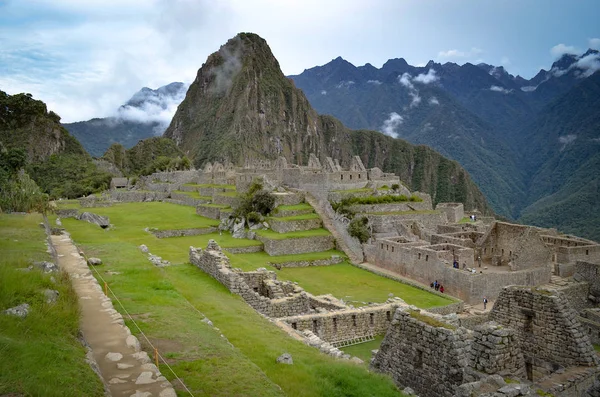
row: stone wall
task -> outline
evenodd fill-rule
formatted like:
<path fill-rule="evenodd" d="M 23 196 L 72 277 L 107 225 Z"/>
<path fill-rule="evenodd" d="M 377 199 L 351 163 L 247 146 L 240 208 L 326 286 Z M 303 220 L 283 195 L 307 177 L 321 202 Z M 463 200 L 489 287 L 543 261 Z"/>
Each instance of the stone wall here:
<path fill-rule="evenodd" d="M 562 246 L 557 248 L 557 262 L 562 263 L 573 263 L 578 261 L 593 262 L 600 263 L 600 245 L 589 245 L 585 246 L 571 247 L 566 247 Z"/>
<path fill-rule="evenodd" d="M 200 235 L 213 233 L 217 231 L 217 227 L 208 227 L 206 228 L 192 228 L 184 229 L 162 230 L 151 230 L 151 233 L 158 238 L 164 238 L 179 237 Z"/>
<path fill-rule="evenodd" d="M 200 175 L 199 171 L 193 170 L 189 170 L 185 171 L 180 171 L 162 172 L 154 173 L 144 178 L 147 180 L 155 183 L 158 182 L 165 182 L 179 184 L 193 183 L 197 183 Z"/>
<path fill-rule="evenodd" d="M 378 204 L 357 204 L 351 205 L 349 209 L 357 213 L 367 213 L 390 212 L 420 211 L 423 210 L 432 210 L 430 202 L 412 202 L 409 201 L 405 202 L 394 203 Z"/>
<path fill-rule="evenodd" d="M 373 369 L 390 375 L 399 388 L 409 386 L 419 395 L 425 397 L 454 397 L 456 387 L 472 379 L 466 379 L 466 369 L 469 362 L 469 336 L 467 331 L 461 328 L 457 329 L 451 325 L 441 326 L 435 325 L 444 323 L 438 319 L 429 320 L 425 322 L 413 315 L 414 311 L 402 307 L 397 309 L 388 331 L 380 347 L 371 364 Z M 423 318 L 429 318 L 425 312 L 415 314 Z"/>
<path fill-rule="evenodd" d="M 528 285 L 533 286 L 549 283 L 552 271 L 547 267 L 540 267 L 521 271 L 474 273 L 460 269 L 454 269 L 450 260 L 438 257 L 438 253 L 427 248 L 428 246 L 415 247 L 410 243 L 400 243 L 380 240 L 371 245 L 364 244 L 364 249 L 367 261 L 377 266 L 394 272 L 402 276 L 410 278 L 427 285 L 436 280 L 444 286 L 446 293 L 459 298 L 467 303 L 478 304 L 485 295 L 491 300 L 498 296 L 503 287 L 510 285 Z M 473 259 L 471 255 L 470 263 L 472 267 Z M 459 262 L 461 267 L 463 262 Z"/>
<path fill-rule="evenodd" d="M 146 181 L 142 184 L 145 189 L 152 191 L 163 192 L 170 193 L 170 192 L 175 190 L 179 190 L 180 185 L 178 184 L 171 183 L 165 182 L 154 183 L 149 181 Z"/>
<path fill-rule="evenodd" d="M 578 366 L 594 366 L 598 364 L 598 359 L 592 345 L 577 318 L 577 313 L 572 309 L 567 300 L 561 292 L 527 287 L 512 286 L 504 288 L 494 305 L 490 313 L 490 319 L 507 327 L 513 328 L 520 341 L 527 368 L 527 378 L 534 381 L 555 371 L 561 367 Z"/>
<path fill-rule="evenodd" d="M 214 219 L 220 219 L 220 216 L 222 207 L 213 206 L 211 205 L 203 205 L 201 204 L 196 207 L 196 214 L 209 218 Z"/>
<path fill-rule="evenodd" d="M 237 247 L 224 248 L 226 251 L 232 254 L 233 254 L 254 253 L 263 251 L 263 246 L 261 245 L 257 245 L 253 246 Z"/>
<path fill-rule="evenodd" d="M 266 238 L 267 237 L 257 236 L 257 239 L 263 243 L 265 252 L 272 256 L 287 255 L 314 252 L 327 251 L 335 248 L 335 244 L 333 236 L 320 236 L 296 238 L 291 238 L 278 240 Z"/>
<path fill-rule="evenodd" d="M 59 218 L 76 218 L 79 214 L 79 210 L 77 209 L 58 209 L 55 211 Z"/>
<path fill-rule="evenodd" d="M 596 298 L 596 303 L 600 303 L 597 298 L 600 298 L 600 263 L 593 263 L 582 261 L 577 261 L 575 267 L 575 273 L 572 278 L 577 281 L 583 282 L 587 282 L 590 286 L 589 291 L 589 295 Z"/>
<path fill-rule="evenodd" d="M 440 212 L 424 213 L 414 212 L 403 214 L 387 214 L 379 215 L 366 213 L 365 215 L 369 220 L 370 225 L 372 225 L 374 232 L 386 232 L 391 230 L 395 230 L 397 223 L 414 221 L 419 223 L 431 230 L 435 230 L 438 224 L 442 224 L 447 223 L 446 213 Z"/>
<path fill-rule="evenodd" d="M 296 210 L 285 210 L 277 208 L 273 215 L 277 217 L 287 217 L 298 216 L 313 213 L 314 211 L 312 208 Z"/>
<path fill-rule="evenodd" d="M 296 205 L 304 202 L 305 198 L 304 193 L 300 192 L 284 192 L 286 193 L 273 192 L 275 199 L 275 206 L 286 205 Z"/>
<path fill-rule="evenodd" d="M 111 199 L 115 201 L 126 202 L 137 202 L 156 201 L 160 201 L 165 199 L 169 197 L 169 193 L 166 192 L 148 191 L 137 190 L 125 191 L 114 190 L 110 192 Z"/>
<path fill-rule="evenodd" d="M 238 206 L 240 202 L 240 198 L 237 196 L 232 196 L 226 195 L 218 194 L 214 196 L 212 200 L 214 204 L 216 204 L 228 206 L 234 208 Z"/>
<path fill-rule="evenodd" d="M 330 343 L 334 343 L 371 335 L 378 335 L 385 334 L 388 328 L 397 305 L 393 304 L 387 304 L 383 305 L 373 306 L 330 313 L 321 313 L 312 315 L 294 316 L 281 319 L 292 326 L 293 329 L 301 330 L 310 330 L 322 339 Z"/>
<path fill-rule="evenodd" d="M 266 263 L 278 269 L 285 268 L 307 267 L 312 266 L 327 266 L 331 265 L 338 264 L 344 261 L 345 259 L 337 255 L 330 257 L 332 258 L 322 259 L 310 260 L 298 261 L 278 262 L 276 263 L 268 262 Z"/>
<path fill-rule="evenodd" d="M 464 216 L 464 207 L 462 203 L 438 203 L 435 209 L 446 213 L 447 218 L 449 223 L 456 223 L 460 221 Z"/>
<path fill-rule="evenodd" d="M 170 197 L 174 200 L 180 201 L 181 203 L 182 204 L 195 207 L 201 204 L 205 204 L 210 203 L 210 199 L 204 198 L 196 198 L 191 196 L 184 193 L 180 193 L 172 192 Z"/>
<path fill-rule="evenodd" d="M 525 377 L 525 362 L 515 330 L 511 328 L 507 328 L 493 322 L 489 322 L 476 328 L 474 333 L 470 351 L 470 366 L 477 371 L 489 374 L 500 374 L 504 376 L 510 376 L 521 378 Z"/>
<path fill-rule="evenodd" d="M 275 217 L 270 217 L 268 222 L 272 230 L 279 233 L 286 233 L 296 231 L 304 231 L 308 230 L 315 229 L 322 227 L 322 223 L 321 219 L 317 217 L 312 219 L 296 220 L 281 220 Z"/>

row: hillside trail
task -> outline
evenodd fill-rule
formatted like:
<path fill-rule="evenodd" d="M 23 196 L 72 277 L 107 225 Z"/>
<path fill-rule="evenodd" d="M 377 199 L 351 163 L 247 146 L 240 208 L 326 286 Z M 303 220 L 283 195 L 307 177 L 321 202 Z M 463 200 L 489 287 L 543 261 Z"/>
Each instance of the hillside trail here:
<path fill-rule="evenodd" d="M 56 236 L 51 236 L 51 240 L 57 252 L 59 267 L 69 274 L 74 288 L 78 296 L 81 314 L 80 323 L 80 328 L 95 360 L 105 384 L 112 396 L 159 397 L 175 397 L 176 393 L 169 382 L 160 373 L 157 367 L 151 363 L 147 353 L 141 351 L 139 341 L 130 333 L 129 328 L 125 326 L 122 316 L 112 307 L 112 302 L 103 292 L 84 259 L 67 234 Z"/>

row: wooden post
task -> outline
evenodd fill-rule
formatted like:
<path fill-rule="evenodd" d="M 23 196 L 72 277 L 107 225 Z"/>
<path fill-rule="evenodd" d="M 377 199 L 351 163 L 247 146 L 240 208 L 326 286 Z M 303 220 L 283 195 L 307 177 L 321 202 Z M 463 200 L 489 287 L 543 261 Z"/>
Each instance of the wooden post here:
<path fill-rule="evenodd" d="M 154 352 L 155 364 L 157 368 L 159 365 L 158 355 L 158 351 L 157 348 L 154 348 Z"/>

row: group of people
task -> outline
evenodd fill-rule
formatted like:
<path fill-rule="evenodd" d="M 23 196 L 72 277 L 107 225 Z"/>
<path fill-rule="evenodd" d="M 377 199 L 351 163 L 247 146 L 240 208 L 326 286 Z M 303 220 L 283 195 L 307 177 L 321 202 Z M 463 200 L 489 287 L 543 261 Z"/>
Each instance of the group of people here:
<path fill-rule="evenodd" d="M 453 268 L 457 269 L 461 268 L 459 266 L 459 262 L 456 260 L 454 260 L 453 263 Z M 466 264 L 463 264 L 463 269 L 467 268 L 466 267 Z"/>
<path fill-rule="evenodd" d="M 476 215 L 470 215 L 470 220 L 473 222 L 477 221 L 476 220 Z"/>
<path fill-rule="evenodd" d="M 430 285 L 430 287 L 436 289 L 434 290 L 441 292 L 439 293 L 444 293 L 444 289 L 443 285 L 441 285 L 436 279 L 434 283 L 433 281 Z"/>

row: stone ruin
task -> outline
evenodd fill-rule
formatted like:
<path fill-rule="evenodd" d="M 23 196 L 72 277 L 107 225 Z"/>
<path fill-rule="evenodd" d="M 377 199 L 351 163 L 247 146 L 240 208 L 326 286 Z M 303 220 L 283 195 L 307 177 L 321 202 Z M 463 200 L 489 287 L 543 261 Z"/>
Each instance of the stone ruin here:
<path fill-rule="evenodd" d="M 425 397 L 452 396 L 479 396 L 530 395 L 540 390 L 559 396 L 586 395 L 587 390 L 593 390 L 596 377 L 600 374 L 599 360 L 590 341 L 577 320 L 577 313 L 570 306 L 567 297 L 559 291 L 514 286 L 503 289 L 489 317 L 490 321 L 470 329 L 425 312 L 403 307 L 397 309 L 392 322 L 379 350 L 372 360 L 371 367 L 375 370 L 389 374 L 399 387 L 411 387 L 418 394 Z M 504 379 L 509 378 L 523 385 L 507 385 Z M 564 373 L 573 374 L 563 378 Z"/>

